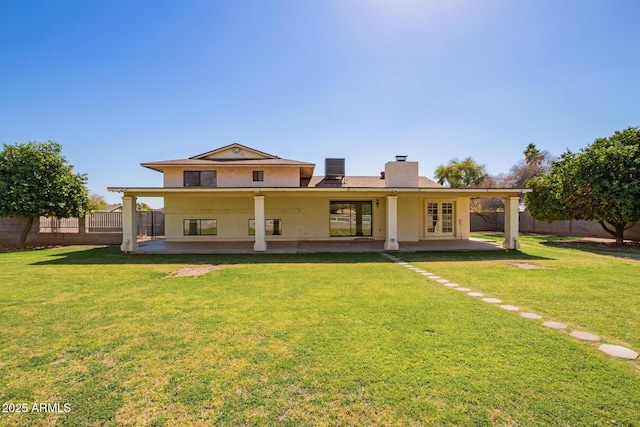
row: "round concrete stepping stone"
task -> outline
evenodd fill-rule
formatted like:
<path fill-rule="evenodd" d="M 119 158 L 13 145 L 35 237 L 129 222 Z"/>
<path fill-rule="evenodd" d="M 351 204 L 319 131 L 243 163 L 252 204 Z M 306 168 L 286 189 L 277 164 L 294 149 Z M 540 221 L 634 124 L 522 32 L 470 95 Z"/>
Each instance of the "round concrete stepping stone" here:
<path fill-rule="evenodd" d="M 505 310 L 510 311 L 519 311 L 520 309 L 519 307 L 511 305 L 501 305 L 500 307 Z"/>
<path fill-rule="evenodd" d="M 483 293 L 477 292 L 469 292 L 468 295 L 474 297 L 483 297 L 484 295 Z"/>
<path fill-rule="evenodd" d="M 567 325 L 562 323 L 550 321 L 546 321 L 548 322 L 545 322 L 541 325 L 554 329 L 566 329 L 567 327 Z"/>
<path fill-rule="evenodd" d="M 436 280 L 440 279 L 440 276 L 431 276 L 430 278 L 434 280 Z"/>
<path fill-rule="evenodd" d="M 432 274 L 428 272 L 421 272 L 422 275 L 427 276 L 432 276 Z"/>
<path fill-rule="evenodd" d="M 632 350 L 622 346 L 603 344 L 598 348 L 602 351 L 612 356 L 625 359 L 634 360 L 638 358 L 639 354 Z"/>
<path fill-rule="evenodd" d="M 458 284 L 454 283 L 444 283 L 444 286 L 452 288 L 458 288 L 459 286 Z"/>
<path fill-rule="evenodd" d="M 409 263 L 407 262 L 401 261 L 397 263 L 400 265 L 404 265 L 402 266 L 409 265 Z"/>
<path fill-rule="evenodd" d="M 463 287 L 462 287 L 455 288 L 456 291 L 467 292 L 472 290 L 469 288 Z"/>
<path fill-rule="evenodd" d="M 502 300 L 494 298 L 483 298 L 482 301 L 489 303 L 501 303 L 502 301 Z"/>
<path fill-rule="evenodd" d="M 570 336 L 583 340 L 590 341 L 600 341 L 600 337 L 594 334 L 588 332 L 580 331 L 574 331 L 570 333 Z"/>
<path fill-rule="evenodd" d="M 520 314 L 520 316 L 529 319 L 540 319 L 543 317 L 535 313 L 525 312 L 524 312 Z"/>
<path fill-rule="evenodd" d="M 447 283 L 450 281 L 446 279 L 437 279 L 436 281 L 439 283 Z"/>

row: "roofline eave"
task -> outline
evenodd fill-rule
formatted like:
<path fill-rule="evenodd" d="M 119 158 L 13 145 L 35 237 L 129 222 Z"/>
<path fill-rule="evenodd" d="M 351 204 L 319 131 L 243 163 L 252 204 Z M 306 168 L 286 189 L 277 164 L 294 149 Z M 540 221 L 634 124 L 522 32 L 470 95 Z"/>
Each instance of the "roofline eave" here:
<path fill-rule="evenodd" d="M 515 197 L 533 191 L 529 189 L 513 189 L 509 188 L 481 189 L 474 189 L 428 188 L 354 187 L 333 188 L 283 187 L 215 187 L 211 188 L 193 187 L 107 187 L 108 191 L 122 193 L 126 195 L 145 197 L 161 197 L 167 195 L 187 194 L 192 195 L 235 193 L 259 193 L 282 192 L 315 193 L 345 193 L 352 192 L 356 193 L 375 192 L 387 195 L 414 193 L 421 194 L 430 194 L 446 193 L 461 197 L 479 198 L 494 197 Z"/>

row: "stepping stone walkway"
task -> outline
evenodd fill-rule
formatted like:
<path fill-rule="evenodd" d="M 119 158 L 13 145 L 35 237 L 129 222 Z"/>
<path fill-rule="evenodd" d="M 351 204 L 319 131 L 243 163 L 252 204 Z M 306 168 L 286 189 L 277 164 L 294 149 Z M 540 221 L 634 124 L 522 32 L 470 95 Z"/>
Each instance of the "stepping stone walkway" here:
<path fill-rule="evenodd" d="M 545 322 L 541 325 L 554 329 L 566 329 L 567 327 L 567 325 L 562 323 L 551 321 L 546 321 L 548 322 Z"/>
<path fill-rule="evenodd" d="M 575 331 L 571 332 L 570 336 L 583 340 L 590 341 L 600 341 L 600 337 L 594 334 L 588 332 L 578 331 Z"/>
<path fill-rule="evenodd" d="M 470 292 L 470 288 L 463 287 L 426 271 L 387 253 L 382 253 L 381 255 L 398 264 L 410 270 L 420 274 L 445 286 L 461 292 L 465 292 L 472 297 L 484 297 L 484 294 L 479 292 Z M 632 360 L 637 360 L 640 354 L 630 349 L 617 345 L 603 344 L 598 348 L 605 353 L 614 357 Z M 595 342 L 600 341 L 600 337 L 594 334 L 583 331 L 572 331 L 569 336 L 582 340 Z M 546 321 L 541 324 L 552 329 L 565 330 L 567 325 L 559 322 L 551 321 Z M 528 312 L 524 312 L 519 315 L 528 319 L 539 320 L 543 317 L 535 313 Z M 482 298 L 482 301 L 493 304 L 501 304 L 502 300 L 495 298 Z M 520 311 L 519 307 L 511 305 L 500 305 L 501 308 L 508 311 Z"/>
<path fill-rule="evenodd" d="M 603 344 L 598 348 L 602 351 L 612 356 L 627 359 L 634 360 L 638 358 L 639 354 L 634 351 L 624 347 L 615 345 Z"/>
<path fill-rule="evenodd" d="M 537 314 L 528 312 L 524 312 L 520 314 L 520 316 L 529 319 L 533 319 L 537 320 L 542 318 L 543 317 Z"/>

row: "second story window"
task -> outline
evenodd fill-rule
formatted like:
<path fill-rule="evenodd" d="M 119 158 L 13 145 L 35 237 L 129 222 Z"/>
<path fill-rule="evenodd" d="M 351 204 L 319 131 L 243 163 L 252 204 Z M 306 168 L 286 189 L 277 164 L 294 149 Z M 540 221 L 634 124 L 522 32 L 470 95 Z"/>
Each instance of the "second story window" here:
<path fill-rule="evenodd" d="M 216 171 L 184 171 L 184 187 L 217 187 L 217 176 Z"/>
<path fill-rule="evenodd" d="M 253 171 L 253 181 L 256 182 L 260 182 L 264 181 L 264 172 L 262 171 Z"/>

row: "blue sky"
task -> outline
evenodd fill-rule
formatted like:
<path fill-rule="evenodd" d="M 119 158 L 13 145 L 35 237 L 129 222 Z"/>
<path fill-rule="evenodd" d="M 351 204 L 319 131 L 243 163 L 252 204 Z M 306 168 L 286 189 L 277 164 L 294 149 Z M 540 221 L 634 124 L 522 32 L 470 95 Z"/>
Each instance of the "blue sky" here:
<path fill-rule="evenodd" d="M 143 162 L 187 157 L 236 142 L 282 157 L 316 163 L 316 174 L 323 174 L 325 157 L 345 157 L 348 175 L 377 175 L 396 154 L 409 154 L 409 160 L 420 161 L 420 174 L 431 177 L 436 167 L 455 157 L 471 156 L 494 174 L 505 172 L 522 157 L 522 151 L 530 142 L 557 155 L 569 148 L 574 151 L 618 130 L 640 125 L 640 25 L 640 1 L 541 0 L 477 0 L 175 1 L 60 0 L 34 1 L 0 0 L 0 144 L 52 139 L 62 144 L 64 154 L 78 172 L 88 173 L 90 190 L 116 203 L 120 196 L 107 192 L 106 186 L 162 186 L 161 174 L 138 166 Z M 149 199 L 158 208 L 162 201 Z"/>

